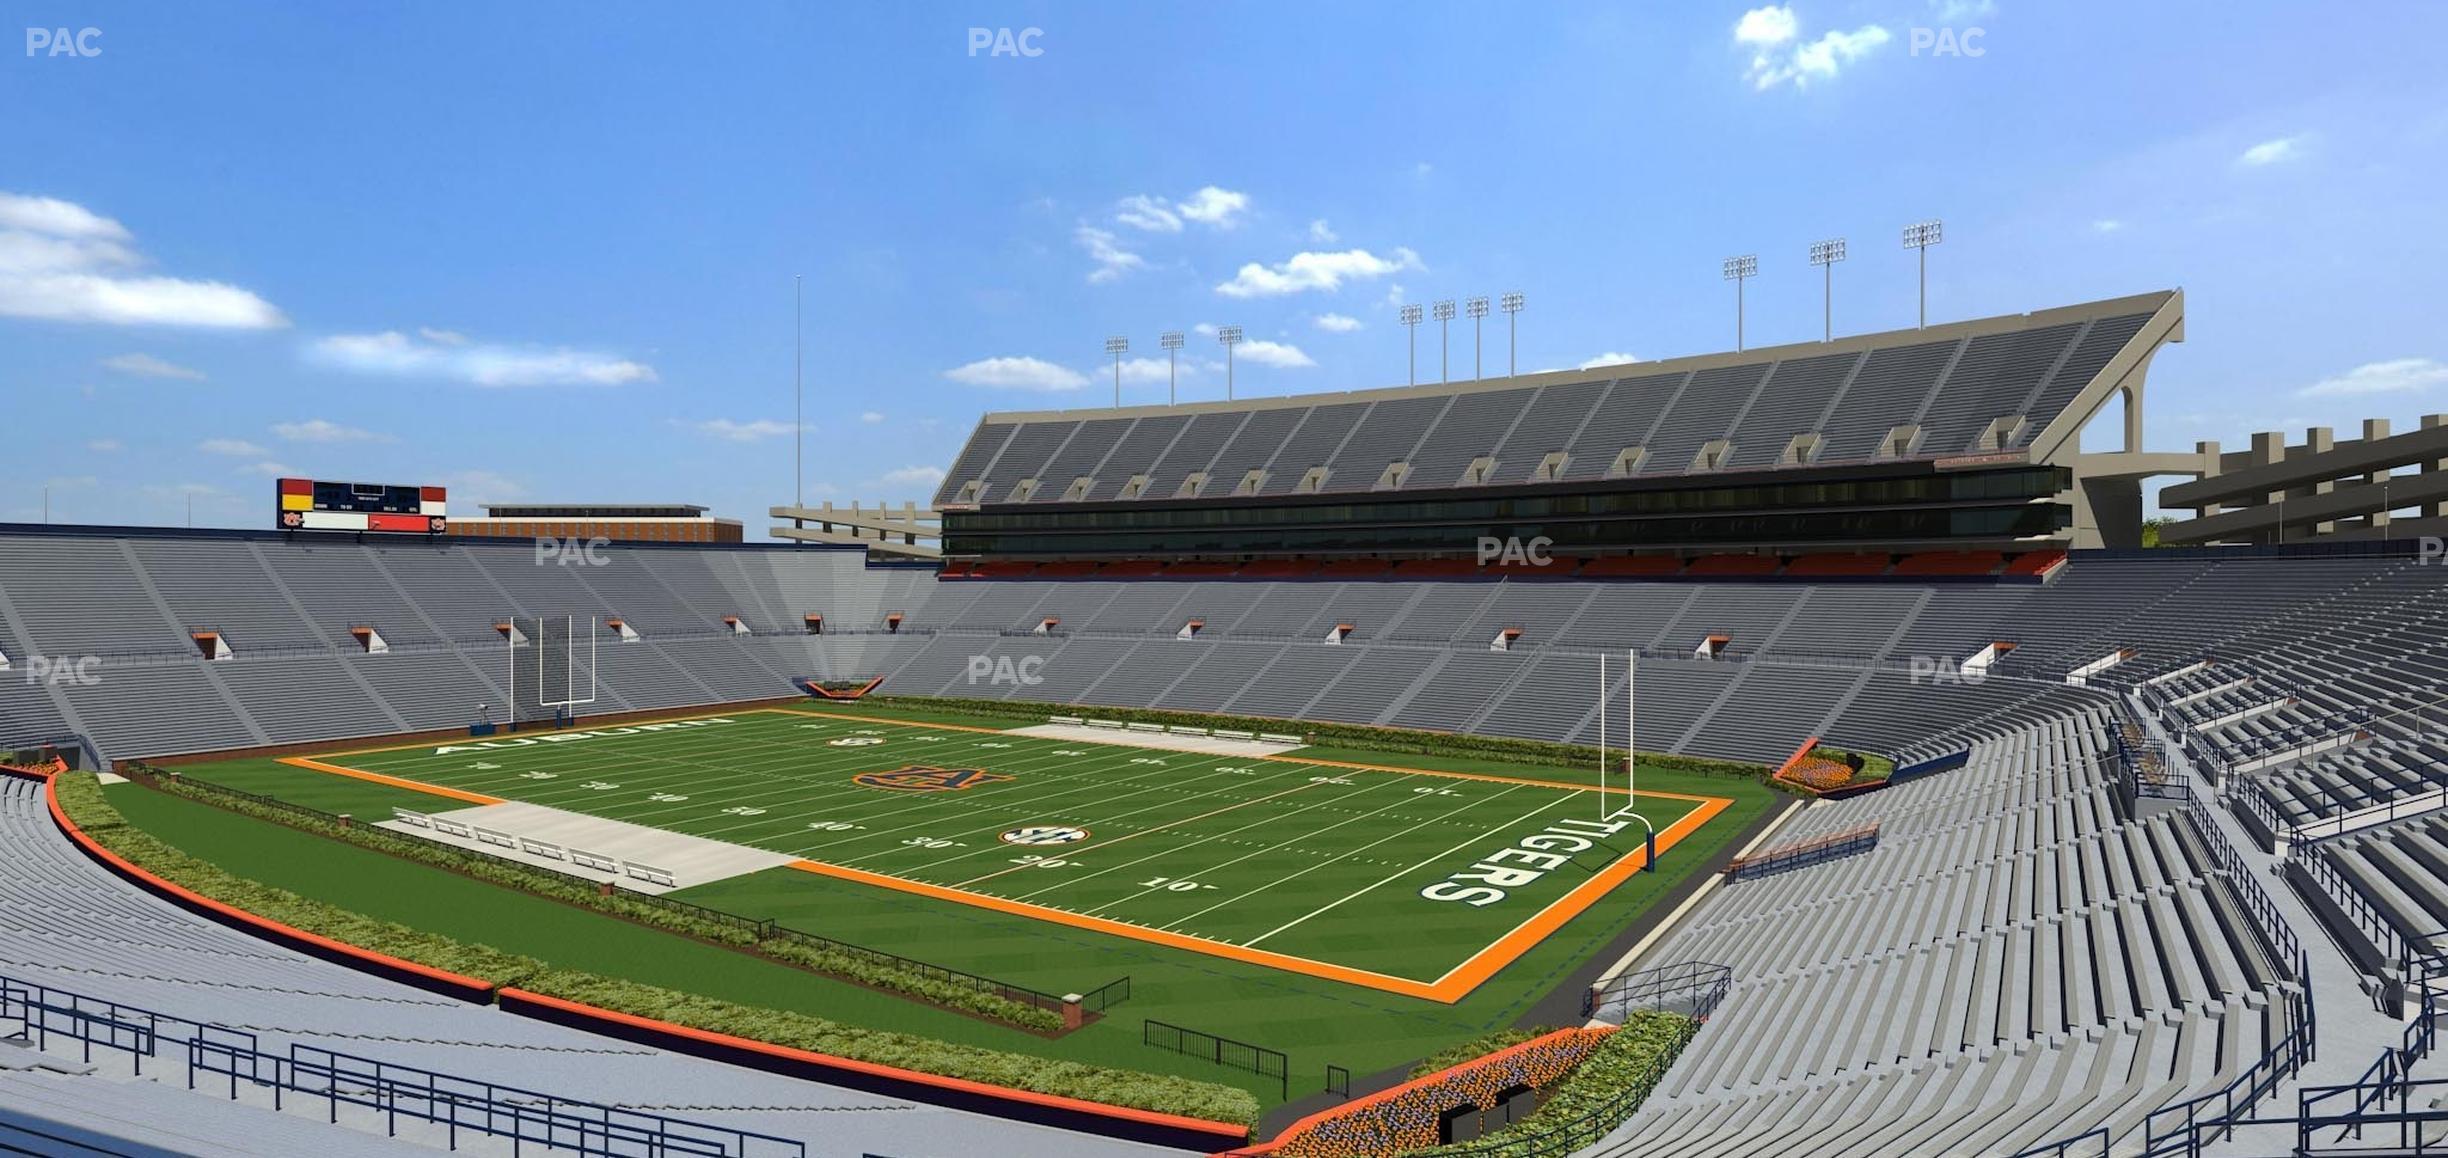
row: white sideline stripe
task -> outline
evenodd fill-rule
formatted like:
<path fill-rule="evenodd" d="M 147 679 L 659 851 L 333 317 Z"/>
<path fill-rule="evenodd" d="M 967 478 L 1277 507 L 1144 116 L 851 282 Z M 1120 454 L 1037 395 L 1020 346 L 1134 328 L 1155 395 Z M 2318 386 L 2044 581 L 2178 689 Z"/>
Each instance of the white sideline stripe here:
<path fill-rule="evenodd" d="M 1573 795 L 1560 795 L 1557 799 L 1545 803 L 1504 824 L 1473 833 L 1469 838 L 1444 851 L 1435 854 L 1352 893 L 1250 940 L 1241 943 L 1242 947 L 1253 947 L 1260 942 L 1303 923 L 1402 877 L 1410 874 L 1474 845 L 1485 841 L 1501 829 L 1517 825 L 1547 810 L 1574 799 Z"/>

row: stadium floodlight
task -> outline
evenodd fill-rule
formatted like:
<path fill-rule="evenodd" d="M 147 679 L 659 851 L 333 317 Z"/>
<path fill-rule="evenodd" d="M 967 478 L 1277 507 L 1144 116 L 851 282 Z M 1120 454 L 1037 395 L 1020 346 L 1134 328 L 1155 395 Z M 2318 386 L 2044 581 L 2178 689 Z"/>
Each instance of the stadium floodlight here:
<path fill-rule="evenodd" d="M 1902 233 L 1902 245 L 1919 253 L 1919 316 L 1917 327 L 1926 327 L 1926 250 L 1943 240 L 1942 221 L 1937 218 L 1904 226 Z"/>
<path fill-rule="evenodd" d="M 1227 349 L 1227 367 L 1228 371 L 1227 390 L 1227 400 L 1233 399 L 1233 347 L 1244 339 L 1243 328 L 1238 325 L 1229 325 L 1218 328 L 1217 339 Z"/>
<path fill-rule="evenodd" d="M 1174 404 L 1176 400 L 1176 364 L 1177 352 L 1184 347 L 1184 334 L 1178 331 L 1167 331 L 1159 335 L 1160 347 L 1168 352 L 1168 405 Z"/>
<path fill-rule="evenodd" d="M 1423 319 L 1423 308 L 1416 304 L 1409 304 L 1401 307 L 1399 313 L 1400 323 L 1406 328 L 1410 353 L 1410 369 L 1409 380 L 1411 385 L 1416 385 L 1416 328 Z"/>
<path fill-rule="evenodd" d="M 1456 316 L 1455 302 L 1449 298 L 1432 303 L 1432 314 L 1440 323 L 1440 383 L 1449 381 L 1449 343 L 1447 339 L 1450 321 Z"/>
<path fill-rule="evenodd" d="M 1475 296 L 1465 299 L 1465 312 L 1474 322 L 1474 381 L 1482 378 L 1481 359 L 1481 322 L 1489 312 L 1489 299 L 1485 296 Z"/>
<path fill-rule="evenodd" d="M 1515 326 L 1518 314 L 1524 308 L 1525 300 L 1524 295 L 1518 291 L 1505 293 L 1500 299 L 1499 308 L 1508 315 L 1508 376 L 1514 375 L 1516 371 L 1517 332 Z"/>
<path fill-rule="evenodd" d="M 1117 408 L 1121 405 L 1121 357 L 1130 349 L 1127 337 L 1115 336 L 1106 339 L 1104 345 L 1105 352 L 1112 356 L 1114 369 L 1114 390 L 1115 404 Z"/>
<path fill-rule="evenodd" d="M 1758 267 L 1756 254 L 1725 258 L 1722 264 L 1723 279 L 1735 281 L 1737 288 L 1737 352 L 1744 350 L 1744 283 L 1750 278 L 1756 276 Z"/>
<path fill-rule="evenodd" d="M 1832 265 L 1847 258 L 1847 242 L 1842 237 L 1812 243 L 1809 250 L 1809 264 L 1823 268 L 1823 341 L 1832 340 Z"/>

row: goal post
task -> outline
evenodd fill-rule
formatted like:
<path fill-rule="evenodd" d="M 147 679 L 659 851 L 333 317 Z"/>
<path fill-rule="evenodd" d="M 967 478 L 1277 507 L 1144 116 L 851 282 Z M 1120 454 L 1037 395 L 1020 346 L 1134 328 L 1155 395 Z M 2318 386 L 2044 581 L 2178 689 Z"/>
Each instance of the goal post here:
<path fill-rule="evenodd" d="M 1655 872 L 1657 855 L 1654 824 L 1639 810 L 1637 795 L 1637 775 L 1638 759 L 1636 720 L 1637 692 L 1637 649 L 1627 649 L 1624 678 L 1625 690 L 1624 728 L 1626 743 L 1623 802 L 1620 807 L 1610 807 L 1607 789 L 1607 769 L 1611 758 L 1608 746 L 1608 701 L 1612 699 L 1606 655 L 1598 655 L 1598 794 L 1600 820 L 1605 821 L 1624 819 L 1636 821 L 1644 828 L 1645 859 L 1642 871 Z"/>
<path fill-rule="evenodd" d="M 596 702 L 596 620 L 592 617 L 549 615 L 512 617 L 508 641 L 513 726 L 543 721 L 566 722 L 574 708 Z"/>

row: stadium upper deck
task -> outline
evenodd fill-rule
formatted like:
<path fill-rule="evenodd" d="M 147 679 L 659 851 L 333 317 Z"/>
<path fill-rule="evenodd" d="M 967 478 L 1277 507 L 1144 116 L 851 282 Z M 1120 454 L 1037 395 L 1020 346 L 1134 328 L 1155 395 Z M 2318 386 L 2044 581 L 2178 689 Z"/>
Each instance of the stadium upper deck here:
<path fill-rule="evenodd" d="M 937 506 L 954 512 L 1007 506 L 1238 500 L 1630 483 L 1791 469 L 1949 462 L 1978 456 L 1981 464 L 2066 463 L 2079 451 L 2078 431 L 2118 389 L 2138 389 L 2141 373 L 2160 344 L 2182 338 L 2182 292 L 2163 291 L 2030 313 L 1776 348 L 1438 385 L 1169 406 L 989 414 L 977 426 L 938 494 Z"/>

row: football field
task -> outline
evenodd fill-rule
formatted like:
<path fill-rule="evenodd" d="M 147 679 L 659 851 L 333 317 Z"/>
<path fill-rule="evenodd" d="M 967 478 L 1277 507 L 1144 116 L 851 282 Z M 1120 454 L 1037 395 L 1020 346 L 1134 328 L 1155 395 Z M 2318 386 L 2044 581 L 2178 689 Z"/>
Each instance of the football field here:
<path fill-rule="evenodd" d="M 1526 764 L 1511 774 L 1425 770 L 1383 764 L 1169 750 L 862 715 L 852 706 L 773 708 L 675 721 L 344 751 L 284 763 L 434 792 L 436 811 L 515 800 L 797 857 L 792 868 L 866 886 L 995 910 L 1431 1000 L 1454 1002 L 1645 866 L 1649 824 L 1661 856 L 1733 802 L 1714 796 L 1643 792 L 1629 808 L 1620 783 L 1594 792 L 1595 772 Z"/>

